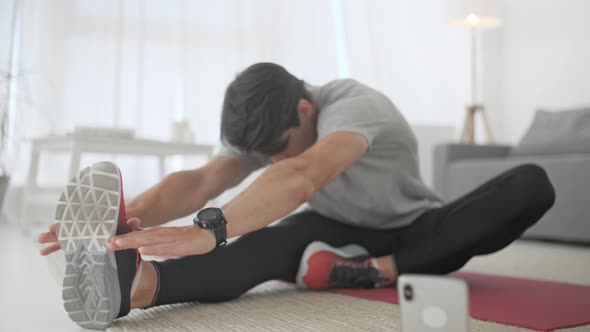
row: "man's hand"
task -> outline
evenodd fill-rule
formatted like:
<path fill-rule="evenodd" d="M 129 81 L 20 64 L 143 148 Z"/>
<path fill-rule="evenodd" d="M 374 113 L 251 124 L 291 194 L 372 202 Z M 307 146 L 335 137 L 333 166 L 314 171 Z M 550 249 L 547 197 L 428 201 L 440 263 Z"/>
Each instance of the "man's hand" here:
<path fill-rule="evenodd" d="M 167 227 L 158 226 L 148 229 L 112 237 L 106 248 L 113 250 L 120 250 L 132 248 L 138 248 L 141 255 L 171 256 L 178 257 L 183 256 L 198 255 L 207 253 L 214 249 L 216 245 L 214 234 L 210 231 L 201 229 L 195 226 Z"/>
<path fill-rule="evenodd" d="M 40 253 L 43 257 L 50 254 L 61 249 L 62 249 L 58 242 L 54 224 L 49 225 L 49 231 L 41 233 L 37 238 L 37 242 L 41 244 L 46 243 L 51 244 L 40 250 Z M 140 226 L 140 220 L 137 218 L 130 218 L 127 222 L 130 227 L 133 231 L 139 230 Z"/>

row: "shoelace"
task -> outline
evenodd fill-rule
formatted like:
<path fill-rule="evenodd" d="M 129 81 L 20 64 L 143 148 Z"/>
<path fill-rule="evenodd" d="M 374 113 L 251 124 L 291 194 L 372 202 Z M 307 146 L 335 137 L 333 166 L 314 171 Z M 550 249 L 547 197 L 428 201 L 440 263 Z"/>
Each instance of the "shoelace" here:
<path fill-rule="evenodd" d="M 376 284 L 381 280 L 378 270 L 372 267 L 367 266 L 361 261 L 350 261 L 345 263 L 341 263 L 332 268 L 329 279 L 337 286 L 344 286 L 358 288 L 375 288 Z"/>

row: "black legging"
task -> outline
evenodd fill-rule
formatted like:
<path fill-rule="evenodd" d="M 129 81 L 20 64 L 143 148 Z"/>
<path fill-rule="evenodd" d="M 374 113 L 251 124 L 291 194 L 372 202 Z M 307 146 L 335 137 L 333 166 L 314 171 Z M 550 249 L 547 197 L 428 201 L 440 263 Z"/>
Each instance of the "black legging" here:
<path fill-rule="evenodd" d="M 354 243 L 365 247 L 373 257 L 393 255 L 398 274 L 411 273 L 444 274 L 460 269 L 473 256 L 492 253 L 505 247 L 522 235 L 525 230 L 538 221 L 554 203 L 555 193 L 545 171 L 537 165 L 526 164 L 511 169 L 499 175 L 462 197 L 440 208 L 429 210 L 408 226 L 389 230 L 378 230 L 353 227 L 325 217 L 311 211 L 291 215 L 274 226 L 265 228 L 243 235 L 233 243 L 204 255 L 190 256 L 154 263 L 159 272 L 159 289 L 154 305 L 187 302 L 217 302 L 235 299 L 253 287 L 265 281 L 277 279 L 294 282 L 302 254 L 307 245 L 313 241 L 322 241 L 336 247 Z"/>

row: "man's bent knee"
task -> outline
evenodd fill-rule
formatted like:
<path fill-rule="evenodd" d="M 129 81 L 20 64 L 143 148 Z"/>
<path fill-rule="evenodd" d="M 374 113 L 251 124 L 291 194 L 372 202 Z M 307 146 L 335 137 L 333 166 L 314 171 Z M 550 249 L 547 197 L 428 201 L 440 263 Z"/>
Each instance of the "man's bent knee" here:
<path fill-rule="evenodd" d="M 519 184 L 524 187 L 528 197 L 525 198 L 526 205 L 536 209 L 541 213 L 548 211 L 554 204 L 556 196 L 554 188 L 545 170 L 540 165 L 529 163 L 519 166 L 519 178 L 521 182 Z"/>

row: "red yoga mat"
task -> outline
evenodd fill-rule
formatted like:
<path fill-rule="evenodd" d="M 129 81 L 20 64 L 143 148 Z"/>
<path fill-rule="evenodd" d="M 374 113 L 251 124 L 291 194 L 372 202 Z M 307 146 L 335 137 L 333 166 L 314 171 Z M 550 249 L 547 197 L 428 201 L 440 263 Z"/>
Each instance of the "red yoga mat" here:
<path fill-rule="evenodd" d="M 471 317 L 481 320 L 542 331 L 550 331 L 556 329 L 580 326 L 590 324 L 590 287 L 570 284 L 499 276 L 461 272 L 451 274 L 451 276 L 465 280 L 469 286 L 470 313 Z M 341 294 L 365 299 L 398 304 L 397 288 L 382 288 L 380 289 L 339 289 L 331 291 Z"/>

